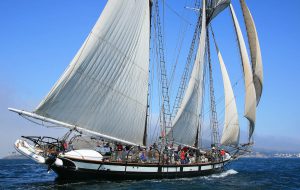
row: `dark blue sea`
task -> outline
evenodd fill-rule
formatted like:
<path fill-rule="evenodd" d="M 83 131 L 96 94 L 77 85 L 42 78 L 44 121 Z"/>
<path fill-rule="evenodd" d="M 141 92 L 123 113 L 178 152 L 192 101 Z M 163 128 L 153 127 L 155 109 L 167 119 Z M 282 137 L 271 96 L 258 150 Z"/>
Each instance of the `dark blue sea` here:
<path fill-rule="evenodd" d="M 223 190 L 230 189 L 268 189 L 300 189 L 300 159 L 283 159 L 279 158 L 265 159 L 244 158 L 233 162 L 228 166 L 224 172 L 203 177 L 173 179 L 157 180 L 153 180 L 133 181 L 135 180 L 117 182 L 111 181 L 78 181 L 74 182 L 58 181 L 54 172 L 47 173 L 47 169 L 29 160 L 0 160 L 0 189 L 20 189 L 24 190 L 31 189 L 84 189 L 108 189 L 123 190 L 131 189 L 138 190 L 147 189 L 151 190 L 156 189 L 218 189 Z"/>

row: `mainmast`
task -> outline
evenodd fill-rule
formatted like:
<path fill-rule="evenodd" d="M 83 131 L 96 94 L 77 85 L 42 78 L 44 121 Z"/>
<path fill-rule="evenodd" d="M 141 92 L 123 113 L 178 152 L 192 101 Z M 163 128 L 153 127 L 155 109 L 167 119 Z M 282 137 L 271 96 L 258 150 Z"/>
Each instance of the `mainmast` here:
<path fill-rule="evenodd" d="M 217 146 L 215 145 L 219 144 L 219 137 L 218 126 L 218 122 L 217 115 L 215 98 L 214 89 L 213 79 L 212 70 L 211 58 L 210 49 L 209 33 L 207 31 L 207 51 L 208 59 L 209 73 L 209 77 L 210 95 L 210 127 L 212 131 L 211 138 L 212 147 L 213 146 Z"/>
<path fill-rule="evenodd" d="M 158 0 L 155 0 L 155 17 L 154 22 L 156 22 L 154 26 L 155 28 L 155 37 L 157 38 L 158 44 L 158 48 L 156 45 L 156 50 L 159 55 L 160 81 L 162 92 L 162 103 L 160 117 L 161 129 L 161 133 L 162 143 L 166 145 L 166 139 L 167 129 L 170 129 L 171 125 L 170 103 L 169 98 L 169 92 L 168 80 L 167 76 L 165 59 L 164 52 L 164 47 L 162 31 L 160 18 L 159 9 L 159 4 Z"/>
<path fill-rule="evenodd" d="M 199 114 L 203 103 L 202 99 L 203 95 L 204 73 L 204 68 L 206 45 L 206 10 L 206 0 L 202 1 L 201 17 L 201 30 L 199 44 L 198 46 L 193 68 L 189 80 L 188 85 L 186 89 L 179 108 L 172 122 L 172 134 L 174 138 L 176 143 L 181 144 L 192 146 L 195 144 L 195 139 L 199 131 L 197 130 L 199 126 Z"/>
<path fill-rule="evenodd" d="M 149 90 L 150 92 L 150 84 L 148 84 L 148 88 L 147 101 L 146 116 L 144 129 L 143 144 L 145 146 L 147 146 L 148 130 L 149 121 L 150 111 L 150 101 L 149 99 L 150 95 Z"/>

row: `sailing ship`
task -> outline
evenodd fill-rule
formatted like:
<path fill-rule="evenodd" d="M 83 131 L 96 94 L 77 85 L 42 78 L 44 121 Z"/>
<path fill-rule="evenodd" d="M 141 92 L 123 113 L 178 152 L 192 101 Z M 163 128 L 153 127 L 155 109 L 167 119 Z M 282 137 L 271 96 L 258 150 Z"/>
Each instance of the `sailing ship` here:
<path fill-rule="evenodd" d="M 23 136 L 15 142 L 15 148 L 22 154 L 54 171 L 60 178 L 73 179 L 77 178 L 118 179 L 141 179 L 186 177 L 206 175 L 222 171 L 228 163 L 251 150 L 256 117 L 256 108 L 261 98 L 263 82 L 262 60 L 257 32 L 252 16 L 244 0 L 240 0 L 251 54 L 250 60 L 241 29 L 231 1 L 227 0 L 209 0 L 195 1 L 195 8 L 190 8 L 197 16 L 194 33 L 188 57 L 174 103 L 172 114 L 170 107 L 170 81 L 167 76 L 160 6 L 165 1 L 153 0 L 108 0 L 106 5 L 97 22 L 70 64 L 48 94 L 33 112 L 9 108 L 10 111 L 15 112 L 22 116 L 39 121 L 70 129 L 63 137 L 57 139 L 51 137 Z M 211 24 L 220 13 L 226 9 L 230 10 L 236 34 L 243 71 L 245 94 L 244 116 L 249 122 L 249 128 L 248 137 L 246 143 L 240 143 L 240 128 L 236 102 L 232 85 Z M 149 139 L 150 91 L 150 48 L 152 42 L 157 58 L 158 78 L 160 90 L 159 105 L 159 136 L 150 143 Z M 216 114 L 216 110 L 210 53 L 211 49 L 210 43 L 214 43 L 220 66 L 223 80 L 225 103 L 225 118 L 223 132 L 220 139 Z M 201 137 L 204 88 L 204 76 L 208 67 L 209 81 L 210 105 L 211 147 L 205 149 L 201 145 Z M 88 145 L 83 146 L 84 142 Z"/>

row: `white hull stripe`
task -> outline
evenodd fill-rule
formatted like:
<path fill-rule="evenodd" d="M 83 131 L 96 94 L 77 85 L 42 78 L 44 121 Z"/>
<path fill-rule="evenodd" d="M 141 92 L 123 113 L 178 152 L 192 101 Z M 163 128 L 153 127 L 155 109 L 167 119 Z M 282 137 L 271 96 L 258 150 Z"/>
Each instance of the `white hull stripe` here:
<path fill-rule="evenodd" d="M 75 164 L 77 169 L 86 169 L 93 170 L 106 171 L 127 172 L 143 172 L 148 173 L 159 172 L 159 166 L 146 166 L 148 167 L 140 166 L 130 166 L 118 165 L 100 164 L 92 163 L 80 162 L 74 161 Z M 190 166 L 186 165 L 176 167 L 172 166 L 168 167 L 161 167 L 161 172 L 165 173 L 172 172 L 192 172 L 210 170 L 216 168 L 220 168 L 224 166 L 224 162 L 219 164 L 215 164 L 200 166 L 202 165 L 196 166 Z"/>

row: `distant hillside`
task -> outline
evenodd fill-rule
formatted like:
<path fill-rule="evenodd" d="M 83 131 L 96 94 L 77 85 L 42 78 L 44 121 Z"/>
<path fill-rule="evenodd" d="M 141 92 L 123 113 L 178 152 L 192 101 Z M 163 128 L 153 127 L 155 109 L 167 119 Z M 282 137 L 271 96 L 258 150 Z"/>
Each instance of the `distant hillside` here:
<path fill-rule="evenodd" d="M 3 159 L 28 159 L 26 157 L 18 153 L 14 152 L 13 152 L 8 155 L 2 158 Z"/>

